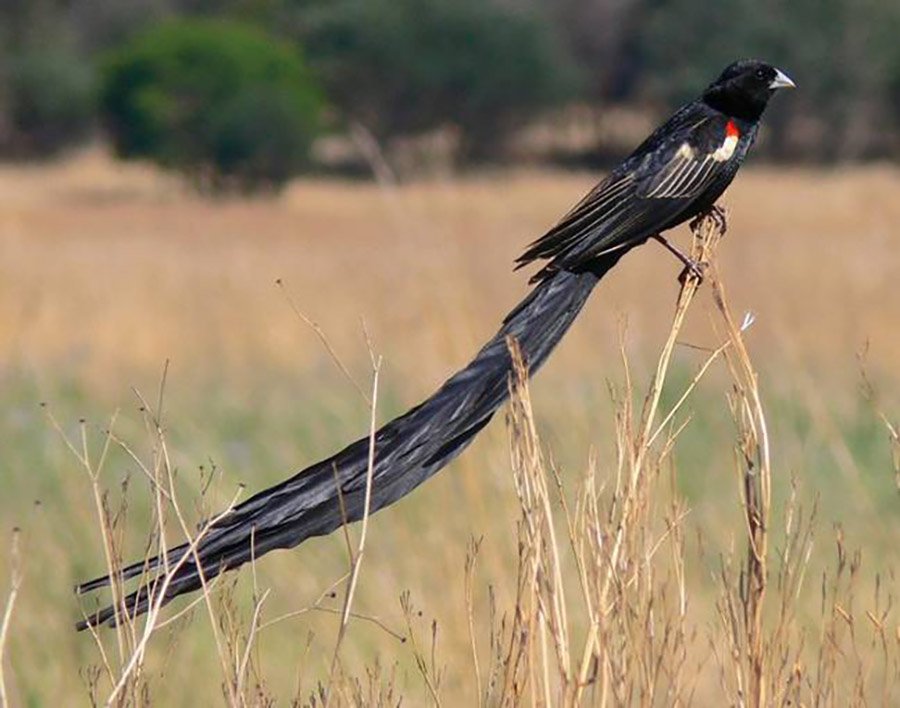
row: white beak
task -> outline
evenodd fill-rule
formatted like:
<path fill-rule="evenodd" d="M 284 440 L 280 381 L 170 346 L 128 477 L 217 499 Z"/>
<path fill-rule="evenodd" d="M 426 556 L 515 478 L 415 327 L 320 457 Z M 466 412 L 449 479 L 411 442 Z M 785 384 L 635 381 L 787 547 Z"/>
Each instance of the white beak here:
<path fill-rule="evenodd" d="M 780 70 L 776 69 L 776 75 L 769 85 L 769 88 L 773 90 L 783 88 L 795 88 L 796 86 L 792 79 Z"/>

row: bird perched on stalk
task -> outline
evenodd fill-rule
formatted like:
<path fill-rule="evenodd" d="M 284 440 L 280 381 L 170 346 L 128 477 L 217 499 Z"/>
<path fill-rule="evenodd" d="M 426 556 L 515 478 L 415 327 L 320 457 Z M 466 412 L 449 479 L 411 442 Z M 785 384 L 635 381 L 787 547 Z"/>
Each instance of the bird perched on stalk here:
<path fill-rule="evenodd" d="M 517 261 L 519 267 L 540 259 L 548 261 L 531 282 L 543 280 L 560 271 L 577 271 L 605 255 L 642 243 L 654 237 L 671 250 L 689 267 L 696 267 L 662 236 L 663 232 L 711 209 L 737 173 L 756 137 L 760 119 L 773 93 L 781 88 L 794 87 L 794 82 L 778 69 L 759 61 L 740 61 L 731 65 L 695 100 L 685 105 L 655 131 L 604 180 L 592 190 L 550 231 L 532 244 Z"/>
<path fill-rule="evenodd" d="M 698 267 L 666 240 L 662 232 L 710 211 L 739 169 L 756 137 L 760 118 L 774 92 L 795 85 L 783 72 L 761 61 L 743 60 L 730 65 L 697 99 L 682 107 L 517 260 L 518 268 L 537 260 L 545 263 L 531 280 L 537 285 L 505 318 L 500 329 L 467 366 L 446 381 L 432 397 L 375 431 L 369 509 L 373 513 L 399 500 L 446 465 L 469 444 L 507 398 L 513 365 L 507 341 L 514 338 L 531 374 L 541 366 L 577 316 L 596 284 L 628 251 L 652 238 L 659 240 L 695 272 Z M 332 456 L 259 493 L 216 520 L 193 548 L 187 543 L 117 571 L 117 579 L 141 578 L 139 587 L 118 605 L 94 611 L 77 624 L 79 630 L 105 622 L 114 624 L 197 589 L 225 570 L 233 569 L 272 550 L 293 547 L 311 537 L 328 534 L 345 523 L 360 520 L 365 515 L 370 443 L 366 436 Z M 79 594 L 110 584 L 108 575 L 77 586 Z M 171 568 L 165 583 L 156 579 Z"/>

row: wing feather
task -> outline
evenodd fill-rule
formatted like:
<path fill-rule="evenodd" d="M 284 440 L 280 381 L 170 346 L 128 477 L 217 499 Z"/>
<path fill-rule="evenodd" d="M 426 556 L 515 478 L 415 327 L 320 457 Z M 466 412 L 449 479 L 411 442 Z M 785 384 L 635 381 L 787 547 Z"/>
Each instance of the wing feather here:
<path fill-rule="evenodd" d="M 584 234 L 597 224 L 604 223 L 615 217 L 616 212 L 626 206 L 633 198 L 635 191 L 634 175 L 627 174 L 621 177 L 611 176 L 590 192 L 542 238 L 534 242 L 529 248 L 517 261 L 520 267 L 534 260 L 549 257 L 568 250 L 582 240 Z"/>
<path fill-rule="evenodd" d="M 665 126 L 641 146 L 621 166 L 589 193 L 559 222 L 542 237 L 533 243 L 517 261 L 517 268 L 540 258 L 549 262 L 531 280 L 539 280 L 558 270 L 585 267 L 598 256 L 642 241 L 689 218 L 705 200 L 716 198 L 720 192 L 714 183 L 729 169 L 731 174 L 722 182 L 722 190 L 733 174 L 731 164 L 743 153 L 735 150 L 734 142 L 723 143 L 733 136 L 726 131 L 726 119 L 720 115 L 695 115 L 675 116 L 673 125 Z"/>

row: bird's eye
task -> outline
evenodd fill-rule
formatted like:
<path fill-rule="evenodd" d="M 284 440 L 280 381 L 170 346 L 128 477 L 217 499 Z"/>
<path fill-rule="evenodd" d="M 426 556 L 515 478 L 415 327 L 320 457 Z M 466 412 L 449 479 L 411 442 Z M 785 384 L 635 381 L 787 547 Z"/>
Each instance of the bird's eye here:
<path fill-rule="evenodd" d="M 764 79 L 765 77 L 765 71 L 762 69 L 758 69 L 756 72 L 756 77 L 760 79 Z"/>

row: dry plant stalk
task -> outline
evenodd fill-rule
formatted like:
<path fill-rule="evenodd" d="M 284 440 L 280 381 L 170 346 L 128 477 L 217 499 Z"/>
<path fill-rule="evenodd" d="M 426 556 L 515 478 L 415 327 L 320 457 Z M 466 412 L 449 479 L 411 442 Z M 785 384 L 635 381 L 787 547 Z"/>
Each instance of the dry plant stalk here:
<path fill-rule="evenodd" d="M 218 654 L 224 671 L 229 678 L 225 683 L 228 701 L 233 704 L 239 703 L 233 689 L 241 684 L 241 676 L 234 675 L 222 639 L 212 597 L 213 586 L 204 582 L 201 595 L 179 614 L 163 622 L 161 615 L 166 590 L 177 572 L 188 560 L 211 527 L 232 509 L 240 493 L 239 489 L 223 512 L 209 519 L 195 532 L 178 500 L 175 469 L 172 464 L 161 416 L 166 376 L 164 372 L 155 410 L 138 394 L 151 447 L 150 460 L 146 461 L 125 441 L 114 433 L 115 414 L 104 433 L 100 453 L 96 458 L 92 455 L 86 420 L 80 421 L 80 438 L 73 442 L 50 413 L 50 420 L 87 474 L 91 485 L 111 583 L 111 592 L 115 608 L 115 654 L 111 653 L 98 628 L 90 628 L 102 665 L 89 674 L 89 691 L 92 703 L 110 706 L 147 704 L 150 695 L 143 671 L 147 647 L 154 635 L 200 603 L 205 604 L 213 627 Z M 150 608 L 139 624 L 124 600 L 126 594 L 121 573 L 127 503 L 126 496 L 117 508 L 113 508 L 108 493 L 102 489 L 102 476 L 113 444 L 121 449 L 137 466 L 150 483 L 154 501 L 154 527 L 146 545 L 147 570 L 141 580 L 150 579 L 153 599 Z M 171 516 L 175 519 L 179 533 L 188 540 L 188 553 L 178 558 L 169 558 L 167 539 Z M 163 559 L 161 568 L 151 577 L 149 559 L 157 554 Z M 111 688 L 107 696 L 101 699 L 100 676 L 105 676 Z"/>
<path fill-rule="evenodd" d="M 881 406 L 876 388 L 869 377 L 866 368 L 866 349 L 858 355 L 859 361 L 862 393 L 887 431 L 891 453 L 891 464 L 894 474 L 895 485 L 900 492 L 900 425 L 893 421 Z"/>
<path fill-rule="evenodd" d="M 814 653 L 809 654 L 807 631 L 797 617 L 803 609 L 802 591 L 809 569 L 813 546 L 816 506 L 807 514 L 799 501 L 797 478 L 791 477 L 790 492 L 783 507 L 780 545 L 773 556 L 772 470 L 769 433 L 757 376 L 739 327 L 727 303 L 725 287 L 714 270 L 713 295 L 730 346 L 724 351 L 733 386 L 728 400 L 736 431 L 735 455 L 745 540 L 743 556 L 736 562 L 732 554 L 722 559 L 719 581 L 720 598 L 717 604 L 722 633 L 712 637 L 713 648 L 720 665 L 722 684 L 729 701 L 738 706 L 797 705 L 866 705 L 879 694 L 884 706 L 897 699 L 900 686 L 900 632 L 890 639 L 887 632 L 894 601 L 890 590 L 883 589 L 880 570 L 875 577 L 875 587 L 870 609 L 854 615 L 860 581 L 862 554 L 849 550 L 839 526 L 836 533 L 836 565 L 822 572 L 820 624 Z M 868 643 L 861 630 L 872 629 Z"/>
<path fill-rule="evenodd" d="M 417 618 L 422 618 L 423 612 L 414 607 L 409 591 L 404 591 L 399 598 L 402 612 L 406 621 L 407 633 L 406 637 L 409 641 L 411 653 L 417 669 L 427 689 L 429 697 L 434 705 L 439 706 L 443 704 L 440 696 L 444 670 L 438 665 L 437 655 L 438 625 L 436 620 L 432 620 L 430 625 L 431 641 L 428 655 L 418 638 L 415 626 Z"/>
<path fill-rule="evenodd" d="M 715 330 L 722 331 L 722 343 L 709 354 L 672 408 L 663 414 L 660 401 L 679 333 L 700 281 L 686 272 L 671 329 L 639 412 L 633 407 L 634 387 L 626 355 L 624 392 L 614 392 L 616 407 L 616 464 L 605 483 L 592 465 L 571 504 L 558 471 L 544 459 L 534 424 L 524 362 L 511 341 L 516 368 L 508 416 L 513 474 L 520 507 L 518 574 L 515 605 L 508 624 L 491 622 L 491 646 L 502 635 L 505 649 L 498 663 L 492 664 L 482 702 L 505 704 L 572 705 L 590 702 L 599 705 L 684 705 L 692 702 L 700 673 L 685 670 L 696 629 L 692 629 L 685 575 L 685 519 L 689 511 L 674 488 L 671 452 L 687 422 L 675 422 L 689 397 L 712 364 L 723 357 L 732 383 L 727 402 L 735 423 L 735 448 L 743 546 L 739 559 L 729 552 L 722 558 L 717 607 L 720 625 L 710 629 L 710 647 L 718 663 L 724 702 L 736 706 L 862 704 L 878 694 L 887 705 L 900 688 L 900 629 L 890 634 L 893 598 L 878 575 L 873 603 L 860 620 L 854 614 L 861 562 L 838 535 L 836 566 L 822 575 L 822 613 L 817 651 L 810 653 L 806 628 L 800 618 L 813 543 L 815 507 L 808 514 L 799 502 L 798 481 L 792 478 L 776 546 L 772 534 L 772 470 L 769 433 L 757 376 L 742 335 L 754 320 L 748 314 L 740 324 L 732 315 L 712 256 L 721 232 L 716 221 L 695 224 L 693 258 L 711 264 Z M 568 538 L 568 551 L 560 544 L 555 529 L 562 527 Z M 860 621 L 871 629 L 866 647 Z"/>
<path fill-rule="evenodd" d="M 535 426 L 527 385 L 527 371 L 516 343 L 512 339 L 509 343 L 514 365 L 514 375 L 508 417 L 511 433 L 511 454 L 515 485 L 522 512 L 518 527 L 519 539 L 518 579 L 514 627 L 510 639 L 505 672 L 502 682 L 504 699 L 522 696 L 527 685 L 531 684 L 533 694 L 548 705 L 555 702 L 554 689 L 550 680 L 552 662 L 554 675 L 559 677 L 563 697 L 568 693 L 573 680 L 562 574 L 560 564 L 560 549 L 554 530 L 550 491 Z"/>
<path fill-rule="evenodd" d="M 612 489 L 605 489 L 591 466 L 572 504 L 566 497 L 561 477 L 542 455 L 531 408 L 525 366 L 515 342 L 509 342 L 515 365 L 508 416 L 512 469 L 521 512 L 518 527 L 519 552 L 516 602 L 509 624 L 492 625 L 491 646 L 501 636 L 504 648 L 500 661 L 492 664 L 482 702 L 512 705 L 528 700 L 541 705 L 572 705 L 584 701 L 587 691 L 599 705 L 631 703 L 683 703 L 689 700 L 692 680 L 683 670 L 690 638 L 687 627 L 683 522 L 688 510 L 674 494 L 668 503 L 660 503 L 660 488 L 668 458 L 682 426 L 670 425 L 697 383 L 728 345 L 713 351 L 677 403 L 660 421 L 661 396 L 679 333 L 701 281 L 695 272 L 686 270 L 669 334 L 639 414 L 633 407 L 634 391 L 626 360 L 625 392 L 616 395 L 616 464 Z M 695 225 L 692 257 L 704 265 L 710 259 L 722 234 L 720 222 L 709 218 Z M 586 632 L 579 632 L 570 617 L 586 618 Z M 557 508 L 562 510 L 563 537 L 558 534 Z M 571 586 L 572 563 L 577 583 Z M 579 595 L 575 606 L 569 597 Z"/>
<path fill-rule="evenodd" d="M 340 648 L 346 634 L 347 627 L 352 613 L 352 605 L 358 581 L 366 544 L 371 501 L 374 469 L 375 443 L 377 416 L 378 385 L 381 363 L 381 358 L 376 358 L 370 344 L 369 351 L 372 364 L 372 391 L 370 401 L 370 419 L 368 459 L 364 504 L 364 510 L 359 541 L 355 552 L 350 543 L 348 524 L 344 515 L 344 529 L 347 541 L 350 566 L 348 574 L 349 578 L 341 612 L 341 619 L 332 659 L 329 682 L 325 700 L 326 707 L 330 704 L 331 694 L 330 689 L 336 679 L 339 666 Z M 341 485 L 337 485 L 339 492 Z"/>
<path fill-rule="evenodd" d="M 0 708 L 4 708 L 10 705 L 5 673 L 5 649 L 7 645 L 14 608 L 24 579 L 24 571 L 20 551 L 21 531 L 15 527 L 12 536 L 10 555 L 10 586 L 0 626 Z"/>
<path fill-rule="evenodd" d="M 726 303 L 725 289 L 716 273 L 713 278 L 713 296 L 731 346 L 724 352 L 733 387 L 728 401 L 737 432 L 736 452 L 746 536 L 746 553 L 737 583 L 731 578 L 723 578 L 723 588 L 728 597 L 726 626 L 735 636 L 732 654 L 739 654 L 735 661 L 736 695 L 739 705 L 749 704 L 755 708 L 767 705 L 770 698 L 766 681 L 770 673 L 767 639 L 763 624 L 763 612 L 768 583 L 769 530 L 771 511 L 771 465 L 768 429 L 758 384 L 758 378 L 745 345 L 741 329 L 735 321 Z M 738 594 L 736 601 L 733 596 L 735 589 Z"/>

